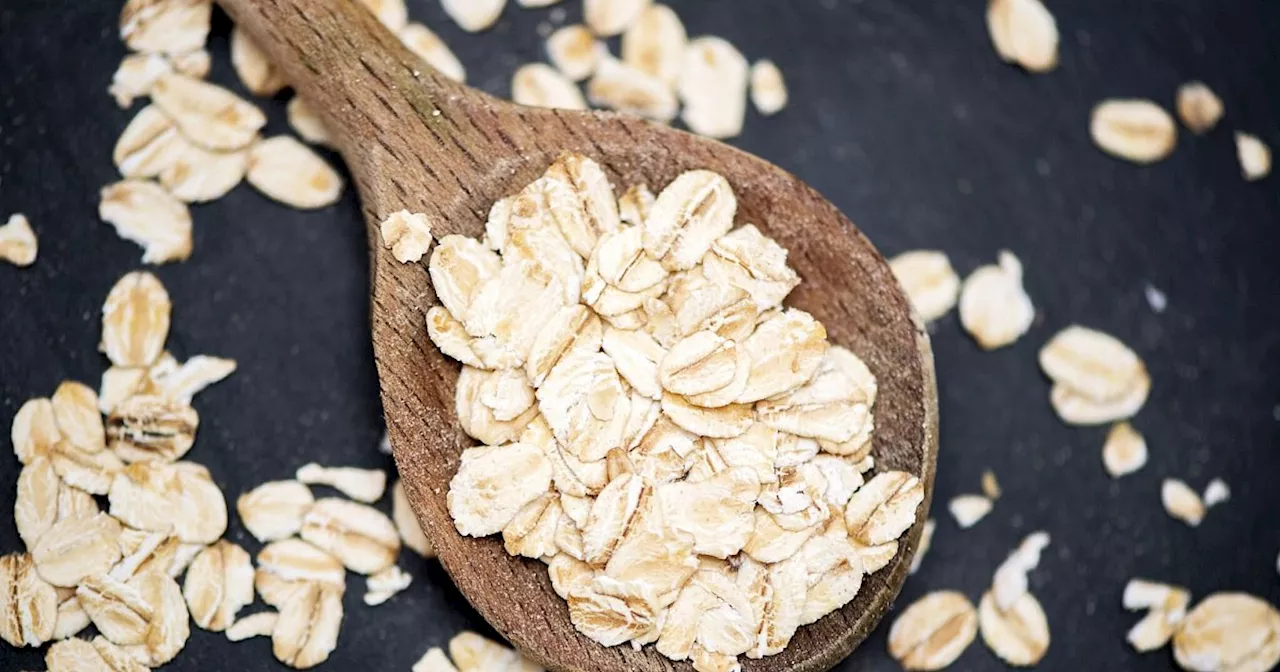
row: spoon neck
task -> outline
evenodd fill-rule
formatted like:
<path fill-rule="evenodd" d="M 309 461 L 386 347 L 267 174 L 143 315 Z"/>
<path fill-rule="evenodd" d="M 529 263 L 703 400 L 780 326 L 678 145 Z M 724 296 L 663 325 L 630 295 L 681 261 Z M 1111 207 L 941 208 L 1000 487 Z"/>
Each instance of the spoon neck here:
<path fill-rule="evenodd" d="M 357 0 L 217 0 L 240 28 L 246 31 L 301 96 L 321 115 L 358 181 L 376 180 L 378 171 L 397 168 L 392 164 L 426 165 L 446 157 L 454 140 L 469 126 L 463 101 L 477 94 L 452 81 L 413 54 Z"/>

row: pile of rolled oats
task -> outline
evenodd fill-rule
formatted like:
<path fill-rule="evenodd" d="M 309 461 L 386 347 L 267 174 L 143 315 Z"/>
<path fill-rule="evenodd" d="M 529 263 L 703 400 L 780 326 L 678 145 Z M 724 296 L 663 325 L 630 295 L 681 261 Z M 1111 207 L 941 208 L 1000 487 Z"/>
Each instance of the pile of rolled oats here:
<path fill-rule="evenodd" d="M 856 354 L 826 341 L 826 331 L 813 317 L 782 302 L 801 279 L 786 264 L 787 251 L 751 225 L 733 228 L 737 199 L 725 178 L 707 170 L 686 171 L 653 197 L 644 185 L 631 186 L 619 200 L 600 166 L 585 156 L 566 153 L 522 191 L 493 205 L 483 241 L 459 236 L 442 237 L 429 259 L 429 271 L 441 303 L 428 312 L 428 333 L 442 352 L 464 363 L 455 391 L 462 428 L 485 445 L 465 450 L 447 496 L 458 532 L 471 536 L 502 534 L 508 553 L 544 561 L 577 629 L 604 646 L 650 644 L 672 660 L 692 659 L 696 670 L 737 670 L 737 656 L 762 657 L 783 651 L 796 629 L 842 607 L 857 594 L 864 575 L 885 567 L 898 551 L 898 537 L 913 524 L 924 491 L 916 476 L 884 470 L 868 480 L 876 380 Z"/>

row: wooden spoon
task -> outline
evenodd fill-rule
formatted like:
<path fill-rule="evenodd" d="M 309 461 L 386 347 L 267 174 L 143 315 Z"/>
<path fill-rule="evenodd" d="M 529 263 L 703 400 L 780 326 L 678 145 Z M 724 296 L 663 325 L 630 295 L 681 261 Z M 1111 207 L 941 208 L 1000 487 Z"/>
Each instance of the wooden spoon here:
<path fill-rule="evenodd" d="M 789 261 L 803 279 L 788 303 L 811 313 L 826 326 L 831 340 L 862 356 L 879 381 L 873 454 L 878 470 L 900 469 L 920 476 L 927 494 L 916 525 L 902 538 L 899 552 L 888 566 L 866 579 L 856 599 L 837 612 L 799 631 L 783 653 L 760 660 L 742 660 L 747 671 L 826 670 L 848 655 L 879 622 L 903 584 L 928 511 L 936 464 L 937 434 L 936 386 L 929 340 L 881 255 L 834 206 L 797 178 L 764 161 L 723 144 L 624 115 L 523 108 L 449 81 L 409 52 L 355 0 L 219 0 L 235 21 L 253 38 L 327 122 L 355 180 L 363 204 L 371 253 L 373 342 L 385 416 L 398 466 L 409 498 L 446 571 L 480 614 L 529 658 L 551 669 L 578 672 L 690 669 L 689 663 L 672 663 L 649 647 L 637 652 L 626 646 L 606 648 L 576 633 L 542 563 L 507 556 L 500 538 L 475 539 L 458 536 L 446 508 L 446 494 L 462 450 L 474 444 L 455 420 L 454 389 L 460 365 L 442 355 L 427 338 L 423 314 L 437 302 L 424 264 L 399 264 L 381 245 L 377 226 L 388 214 L 404 209 L 428 214 L 436 233 L 480 237 L 491 204 L 537 178 L 562 150 L 579 151 L 602 164 L 619 190 L 642 181 L 657 191 L 683 171 L 703 167 L 725 175 L 738 195 L 738 224 L 752 222 L 790 251 Z"/>

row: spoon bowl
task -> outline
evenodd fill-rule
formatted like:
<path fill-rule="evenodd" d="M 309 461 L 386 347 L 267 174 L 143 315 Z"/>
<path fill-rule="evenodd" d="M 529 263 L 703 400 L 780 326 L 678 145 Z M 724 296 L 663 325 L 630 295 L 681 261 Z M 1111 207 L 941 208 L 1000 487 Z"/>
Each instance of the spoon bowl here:
<path fill-rule="evenodd" d="M 936 385 L 929 338 L 885 262 L 871 243 L 828 201 L 797 178 L 767 162 L 723 144 L 626 115 L 527 108 L 501 101 L 446 79 L 411 53 L 354 0 L 219 0 L 235 21 L 255 40 L 326 121 L 356 182 L 369 231 L 372 337 L 387 426 L 406 493 L 445 570 L 477 611 L 528 658 L 549 669 L 570 672 L 688 670 L 689 663 L 669 661 L 651 648 L 603 647 L 575 631 L 542 563 L 507 555 L 499 538 L 464 538 L 454 530 L 445 499 L 462 451 L 475 443 L 458 424 L 453 397 L 460 365 L 442 355 L 427 337 L 424 315 L 437 301 L 424 264 L 400 264 L 381 245 L 378 228 L 385 216 L 402 209 L 427 214 L 437 237 L 455 233 L 480 238 L 490 205 L 536 179 L 563 150 L 577 151 L 603 166 L 617 191 L 641 182 L 658 191 L 685 170 L 707 168 L 726 176 L 739 201 L 735 224 L 752 223 L 789 251 L 789 263 L 803 279 L 786 302 L 810 313 L 826 327 L 830 342 L 848 347 L 865 361 L 878 380 L 873 451 L 877 470 L 894 469 L 918 475 L 926 492 L 916 523 L 900 540 L 900 550 L 887 567 L 865 578 L 858 596 L 843 608 L 798 631 L 784 652 L 759 660 L 742 659 L 744 670 L 755 672 L 827 670 L 849 654 L 880 621 L 903 585 L 927 515 L 936 467 L 937 435 Z"/>

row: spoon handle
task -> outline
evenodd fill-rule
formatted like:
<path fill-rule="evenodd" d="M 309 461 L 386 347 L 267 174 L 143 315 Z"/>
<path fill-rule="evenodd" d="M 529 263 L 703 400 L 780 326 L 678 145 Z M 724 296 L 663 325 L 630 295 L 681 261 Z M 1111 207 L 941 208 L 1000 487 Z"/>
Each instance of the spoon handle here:
<path fill-rule="evenodd" d="M 417 57 L 356 0 L 218 0 L 239 27 L 246 32 L 324 120 L 354 176 L 370 221 L 403 207 L 420 208 L 432 199 L 456 197 L 457 185 L 473 183 L 482 163 L 471 157 L 484 156 L 486 135 L 477 125 L 476 112 L 497 102 L 477 91 L 455 83 Z"/>

